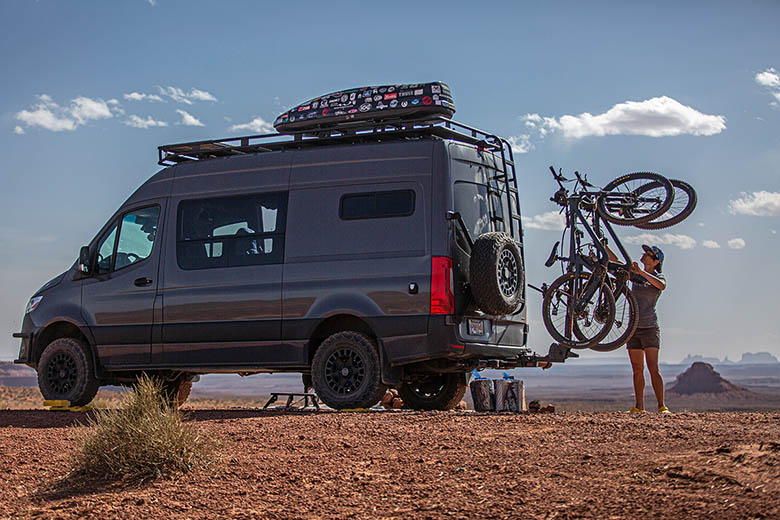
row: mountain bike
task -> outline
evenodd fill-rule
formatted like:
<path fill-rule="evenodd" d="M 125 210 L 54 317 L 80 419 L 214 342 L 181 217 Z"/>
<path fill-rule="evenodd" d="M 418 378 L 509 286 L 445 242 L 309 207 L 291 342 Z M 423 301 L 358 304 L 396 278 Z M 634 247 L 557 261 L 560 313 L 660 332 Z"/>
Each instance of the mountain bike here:
<path fill-rule="evenodd" d="M 598 189 L 576 171 L 574 180 L 566 179 L 561 172 L 549 167 L 560 188 L 551 199 L 565 211 L 564 237 L 555 244 L 545 265 L 551 267 L 557 260 L 562 263 L 565 272 L 549 285 L 543 285 L 543 320 L 548 331 L 557 342 L 572 348 L 590 348 L 600 351 L 614 350 L 626 342 L 637 326 L 637 303 L 627 284 L 630 278 L 631 258 L 610 224 L 631 225 L 643 225 L 663 218 L 672 207 L 675 189 L 669 180 L 658 174 L 647 172 L 630 173 L 617 178 L 602 189 Z M 568 250 L 559 256 L 558 249 L 565 236 L 569 232 Z M 622 255 L 622 262 L 607 246 L 610 237 Z M 576 182 L 571 195 L 563 184 L 567 182 Z M 585 242 L 586 233 L 590 241 Z"/>

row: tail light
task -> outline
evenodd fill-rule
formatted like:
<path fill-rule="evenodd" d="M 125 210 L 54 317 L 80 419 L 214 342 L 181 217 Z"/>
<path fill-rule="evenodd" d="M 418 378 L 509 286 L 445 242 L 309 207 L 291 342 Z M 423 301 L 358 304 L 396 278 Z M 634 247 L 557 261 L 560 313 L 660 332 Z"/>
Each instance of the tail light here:
<path fill-rule="evenodd" d="M 451 258 L 435 256 L 432 259 L 431 284 L 431 291 L 430 310 L 431 314 L 448 315 L 454 313 L 453 278 L 453 262 Z"/>

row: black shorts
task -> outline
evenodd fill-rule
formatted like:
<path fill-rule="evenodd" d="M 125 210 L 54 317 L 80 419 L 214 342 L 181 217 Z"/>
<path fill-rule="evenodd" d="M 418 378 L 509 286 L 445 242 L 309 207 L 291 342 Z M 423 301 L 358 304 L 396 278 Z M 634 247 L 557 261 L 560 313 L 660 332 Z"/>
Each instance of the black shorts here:
<path fill-rule="evenodd" d="M 627 349 L 660 348 L 660 327 L 645 327 L 643 328 L 637 328 L 632 336 L 627 343 Z"/>

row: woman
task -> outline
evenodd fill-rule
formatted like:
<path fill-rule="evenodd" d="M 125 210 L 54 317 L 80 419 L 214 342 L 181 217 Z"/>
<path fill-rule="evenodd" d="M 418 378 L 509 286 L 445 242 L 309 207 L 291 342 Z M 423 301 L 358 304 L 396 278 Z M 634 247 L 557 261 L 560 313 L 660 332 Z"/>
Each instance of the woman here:
<path fill-rule="evenodd" d="M 660 332 L 656 310 L 656 303 L 661 293 L 666 287 L 666 281 L 661 273 L 664 255 L 660 248 L 656 246 L 642 245 L 644 252 L 641 258 L 642 268 L 635 261 L 631 267 L 632 279 L 632 292 L 636 297 L 638 305 L 638 327 L 627 343 L 628 352 L 632 367 L 635 396 L 635 406 L 630 409 L 629 413 L 644 413 L 644 362 L 646 361 L 650 373 L 652 386 L 657 400 L 659 413 L 670 413 L 664 401 L 664 385 L 658 366 L 658 357 L 660 345 Z"/>

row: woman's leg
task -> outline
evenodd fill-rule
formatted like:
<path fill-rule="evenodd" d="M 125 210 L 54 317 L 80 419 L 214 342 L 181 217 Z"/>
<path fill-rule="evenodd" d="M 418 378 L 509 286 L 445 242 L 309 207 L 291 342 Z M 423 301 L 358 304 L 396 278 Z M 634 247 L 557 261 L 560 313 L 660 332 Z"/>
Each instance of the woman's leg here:
<path fill-rule="evenodd" d="M 660 407 L 665 406 L 664 399 L 664 384 L 659 369 L 658 364 L 659 348 L 645 348 L 644 352 L 646 357 L 647 366 L 650 373 L 651 381 L 658 404 L 659 409 Z"/>
<path fill-rule="evenodd" d="M 631 362 L 633 373 L 633 382 L 635 394 L 635 406 L 640 410 L 644 410 L 644 388 L 645 384 L 644 375 L 644 353 L 642 349 L 628 349 L 629 357 Z"/>

